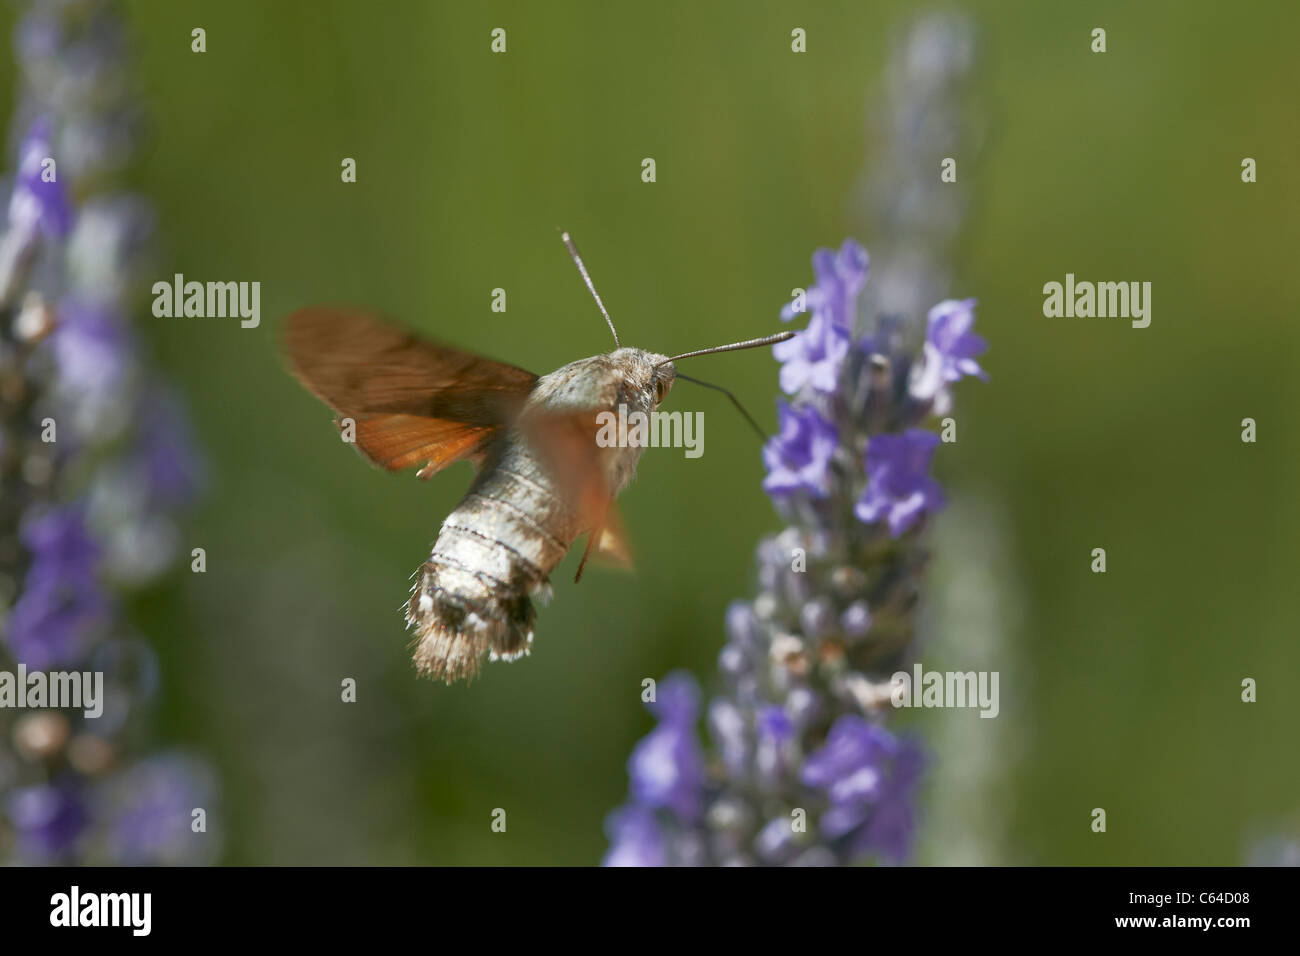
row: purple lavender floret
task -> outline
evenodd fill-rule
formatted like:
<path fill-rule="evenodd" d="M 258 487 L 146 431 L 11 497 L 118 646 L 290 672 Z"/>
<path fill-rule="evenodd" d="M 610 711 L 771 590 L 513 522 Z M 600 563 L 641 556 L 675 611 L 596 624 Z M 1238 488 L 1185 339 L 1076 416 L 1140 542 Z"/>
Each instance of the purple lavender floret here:
<path fill-rule="evenodd" d="M 920 400 L 933 400 L 943 392 L 947 386 L 965 376 L 975 376 L 987 381 L 989 376 L 975 360 L 989 348 L 986 340 L 973 332 L 975 299 L 971 298 L 963 300 L 944 300 L 930 310 L 927 322 L 927 334 L 921 363 L 914 369 L 909 388 L 912 396 Z"/>
<path fill-rule="evenodd" d="M 829 491 L 831 482 L 830 465 L 838 443 L 837 429 L 824 419 L 815 407 L 795 408 L 783 401 L 778 401 L 778 414 L 780 431 L 764 448 L 763 457 L 769 473 L 762 486 L 769 495 L 780 497 L 803 491 L 815 497 L 825 497 Z"/>
<path fill-rule="evenodd" d="M 16 834 L 18 856 L 25 862 L 41 864 L 58 863 L 67 860 L 87 829 L 89 815 L 80 789 L 70 781 L 62 780 L 56 783 L 36 785 L 17 789 L 9 794 L 5 807 L 6 815 Z"/>
<path fill-rule="evenodd" d="M 203 457 L 194 437 L 189 420 L 176 397 L 159 385 L 142 398 L 138 412 L 138 436 L 134 452 L 151 499 L 156 504 L 168 508 L 192 506 L 205 484 L 205 471 Z"/>
<path fill-rule="evenodd" d="M 22 591 L 11 612 L 7 627 L 7 642 L 16 659 L 32 669 L 44 669 L 74 663 L 85 654 L 111 611 L 111 604 L 99 588 L 96 579 L 100 550 L 86 528 L 84 512 L 77 507 L 52 510 L 24 523 L 20 537 L 31 556 Z"/>
<path fill-rule="evenodd" d="M 699 817 L 703 763 L 695 727 L 699 714 L 699 690 L 693 678 L 683 673 L 669 675 L 658 685 L 657 701 L 647 706 L 660 721 L 659 726 L 637 745 L 629 761 L 629 773 L 633 798 L 637 804 L 648 809 L 669 808 L 683 821 L 692 821 Z"/>
<path fill-rule="evenodd" d="M 653 810 L 633 804 L 610 814 L 606 824 L 606 832 L 611 844 L 601 865 L 615 867 L 659 867 L 669 865 L 662 831 Z"/>
<path fill-rule="evenodd" d="M 704 862 L 700 842 L 690 829 L 702 812 L 704 764 L 695 728 L 699 713 L 699 690 L 693 676 L 675 672 L 658 683 L 655 701 L 647 705 L 660 724 L 636 746 L 628 763 L 631 797 L 629 804 L 608 816 L 605 829 L 612 844 L 603 862 L 607 866 L 658 866 Z M 670 835 L 665 826 L 673 827 Z"/>
<path fill-rule="evenodd" d="M 941 488 L 929 475 L 930 460 L 941 439 L 937 434 L 921 429 L 910 429 L 901 435 L 880 434 L 871 436 L 866 453 L 866 466 L 869 484 L 853 508 L 858 518 L 867 523 L 885 520 L 893 537 L 898 537 L 909 529 L 926 513 L 934 512 L 944 507 L 945 499 Z"/>
<path fill-rule="evenodd" d="M 794 762 L 795 752 L 793 745 L 796 739 L 796 727 L 783 706 L 769 705 L 762 708 L 757 714 L 756 727 L 755 767 L 760 781 L 770 786 L 778 785 Z"/>
<path fill-rule="evenodd" d="M 64 400 L 74 402 L 74 415 L 78 405 L 97 406 L 114 403 L 134 363 L 134 342 L 126 323 L 118 316 L 102 306 L 68 299 L 60 305 L 58 323 L 48 341 L 59 376 L 59 391 Z"/>
<path fill-rule="evenodd" d="M 856 320 L 856 300 L 866 281 L 869 268 L 869 256 L 855 240 L 847 239 L 837 252 L 824 248 L 818 249 L 812 258 L 816 282 L 806 292 L 803 307 L 795 300 L 781 310 L 781 320 L 786 321 L 805 311 L 812 313 L 808 325 L 793 338 L 773 345 L 773 355 L 781 363 L 780 386 L 785 393 L 795 395 L 806 386 L 817 392 L 828 394 L 837 390 L 842 364 L 848 354 Z"/>
<path fill-rule="evenodd" d="M 117 776 L 106 788 L 105 803 L 107 853 L 124 865 L 155 865 L 184 862 L 206 855 L 196 848 L 204 839 L 191 830 L 194 809 L 203 809 L 211 816 L 214 788 L 210 772 L 204 764 L 184 754 L 164 753 L 144 759 Z"/>
<path fill-rule="evenodd" d="M 854 332 L 857 299 L 866 282 L 869 272 L 870 259 L 865 249 L 853 239 L 846 239 L 838 251 L 820 247 L 812 257 L 815 281 L 805 294 L 806 309 L 796 311 L 796 302 L 789 303 L 781 309 L 780 318 L 787 322 L 802 311 L 825 316 L 834 328 L 849 334 Z"/>
<path fill-rule="evenodd" d="M 48 161 L 53 159 L 52 124 L 48 117 L 40 117 L 32 123 L 20 146 L 18 169 L 9 203 L 8 213 L 10 228 L 24 232 L 38 230 L 51 238 L 64 239 L 71 231 L 74 215 L 63 180 L 59 178 L 57 162 L 51 167 Z"/>
<path fill-rule="evenodd" d="M 782 365 L 779 378 L 781 390 L 793 396 L 806 386 L 823 393 L 833 393 L 837 386 L 840 369 L 849 350 L 850 338 L 846 331 L 836 326 L 828 315 L 817 313 L 812 316 L 806 328 L 791 338 L 773 345 L 773 355 Z"/>
<path fill-rule="evenodd" d="M 901 862 L 907 855 L 914 828 L 910 801 L 922 767 L 921 751 L 914 744 L 896 738 L 881 726 L 854 715 L 844 715 L 833 726 L 823 747 L 806 758 L 801 773 L 801 782 L 825 792 L 831 804 L 819 822 L 823 834 L 832 840 L 843 841 L 853 857 L 876 851 L 893 862 Z"/>

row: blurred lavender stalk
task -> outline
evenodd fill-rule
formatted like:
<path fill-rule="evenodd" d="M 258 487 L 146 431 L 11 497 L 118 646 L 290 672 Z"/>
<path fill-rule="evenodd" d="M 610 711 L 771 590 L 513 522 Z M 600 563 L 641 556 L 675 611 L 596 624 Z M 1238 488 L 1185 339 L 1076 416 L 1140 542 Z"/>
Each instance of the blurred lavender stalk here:
<path fill-rule="evenodd" d="M 967 216 L 969 200 L 963 178 L 975 164 L 984 134 L 973 92 L 976 60 L 976 30 L 968 16 L 954 12 L 937 12 L 920 16 L 897 39 L 878 100 L 869 113 L 869 157 L 855 203 L 855 221 L 871 239 L 875 271 L 873 281 L 864 293 L 864 315 L 916 316 L 948 294 L 950 283 L 948 262 Z M 942 159 L 957 159 L 957 182 L 943 183 L 938 175 Z"/>
<path fill-rule="evenodd" d="M 97 0 L 48 0 L 31 4 L 16 28 L 15 49 L 23 81 L 14 125 L 19 163 L 9 193 L 7 228 L 0 245 L 0 669 L 100 671 L 105 675 L 103 715 L 89 720 L 80 710 L 0 710 L 0 859 L 20 863 L 195 863 L 211 861 L 217 852 L 214 775 L 202 761 L 182 753 L 150 752 L 142 748 L 159 673 L 153 650 L 121 614 L 121 596 L 167 572 L 181 551 L 176 519 L 197 494 L 202 468 L 181 408 L 149 366 L 131 329 L 155 222 L 148 203 L 117 185 L 140 136 L 141 115 L 132 90 L 127 32 L 114 3 Z M 193 832 L 192 812 L 206 812 L 206 832 Z"/>
<path fill-rule="evenodd" d="M 933 757 L 933 773 L 927 777 L 926 823 L 915 856 L 919 862 L 955 866 L 1023 865 L 1026 861 L 1014 841 L 1014 770 L 1029 740 L 1019 703 L 1032 693 L 1032 673 L 1024 666 L 1021 645 L 1023 590 L 1004 501 L 997 495 L 968 480 L 966 489 L 955 496 L 932 538 L 936 558 L 929 570 L 932 598 L 920 612 L 920 639 L 914 647 L 928 669 L 943 671 L 1000 671 L 1004 688 L 1013 683 L 1016 694 L 1003 694 L 998 720 L 967 719 L 968 713 L 928 710 L 923 715 L 927 746 Z"/>
<path fill-rule="evenodd" d="M 926 666 L 938 670 L 1000 670 L 1005 681 L 1014 673 L 1018 695 L 1003 702 L 1002 720 L 969 720 L 961 713 L 928 710 L 923 717 L 931 761 L 924 838 L 916 850 L 916 859 L 947 865 L 986 865 L 1021 862 L 1009 848 L 1009 771 L 1026 743 L 1015 714 L 1017 699 L 1029 692 L 1030 675 L 1017 667 L 1021 596 L 1004 503 L 976 480 L 966 480 L 933 532 L 934 562 L 928 570 L 932 596 L 919 611 L 923 647 L 914 642 L 912 655 L 923 652 Z M 858 194 L 857 221 L 872 240 L 874 279 L 865 291 L 865 314 L 915 315 L 950 291 L 950 263 L 971 209 L 970 183 L 985 136 L 983 114 L 976 91 L 977 46 L 975 25 L 967 15 L 949 11 L 920 16 L 899 38 L 877 103 L 870 113 L 873 146 Z M 933 171 L 947 157 L 957 160 L 957 183 L 940 183 Z"/>
<path fill-rule="evenodd" d="M 941 437 L 923 426 L 949 411 L 951 384 L 968 375 L 985 376 L 977 360 L 987 346 L 973 331 L 974 300 L 938 300 L 948 285 L 941 263 L 963 212 L 951 185 L 939 182 L 939 165 L 964 129 L 958 96 L 973 62 L 973 28 L 962 18 L 936 14 L 920 20 L 904 37 L 889 72 L 883 141 L 887 145 L 865 189 L 879 252 L 871 284 L 867 251 L 851 240 L 813 255 L 815 284 L 781 312 L 784 320 L 810 312 L 807 328 L 776 348 L 781 390 L 792 398 L 779 403 L 780 433 L 765 446 L 766 488 L 789 527 L 758 545 L 759 594 L 727 610 L 727 642 L 719 656 L 720 687 L 706 707 L 709 749 L 702 748 L 695 729 L 703 707 L 694 678 L 676 673 L 661 681 L 650 707 L 660 723 L 635 749 L 629 761 L 631 799 L 606 822 L 611 843 L 605 865 L 846 865 L 872 859 L 894 863 L 908 859 L 914 836 L 914 797 L 924 762 L 920 747 L 882 726 L 890 706 L 889 675 L 907 662 L 927 552 L 921 541 L 930 515 L 944 506 L 945 496 L 928 471 Z"/>

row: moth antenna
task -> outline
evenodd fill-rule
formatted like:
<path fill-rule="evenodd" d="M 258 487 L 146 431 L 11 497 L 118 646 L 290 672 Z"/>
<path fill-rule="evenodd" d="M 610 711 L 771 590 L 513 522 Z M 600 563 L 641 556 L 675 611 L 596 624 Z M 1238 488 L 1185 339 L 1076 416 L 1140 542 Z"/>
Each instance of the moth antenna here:
<path fill-rule="evenodd" d="M 656 367 L 685 358 L 702 355 L 747 349 L 773 344 L 791 339 L 796 333 L 792 331 L 785 331 L 768 336 L 736 343 L 692 351 L 673 356 L 657 364 Z"/>
<path fill-rule="evenodd" d="M 611 318 L 606 309 L 600 297 L 576 247 L 568 232 L 564 231 L 562 235 L 562 239 L 584 282 L 594 299 L 601 313 L 604 317 L 613 335 L 616 348 L 621 348 L 619 337 Z"/>
<path fill-rule="evenodd" d="M 724 387 L 677 373 L 676 378 L 718 391 L 726 395 L 754 429 L 762 442 L 766 444 L 768 437 L 759 424 L 732 393 Z"/>

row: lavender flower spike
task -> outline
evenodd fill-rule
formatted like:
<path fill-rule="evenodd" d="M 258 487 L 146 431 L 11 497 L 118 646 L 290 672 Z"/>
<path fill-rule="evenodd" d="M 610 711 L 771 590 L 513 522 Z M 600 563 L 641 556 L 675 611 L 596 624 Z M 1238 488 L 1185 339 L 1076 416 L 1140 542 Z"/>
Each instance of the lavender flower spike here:
<path fill-rule="evenodd" d="M 779 433 L 764 446 L 765 489 L 787 527 L 757 544 L 757 592 L 751 600 L 731 602 L 707 714 L 709 742 L 702 748 L 695 737 L 698 702 L 694 683 L 677 677 L 663 683 L 656 712 L 662 722 L 633 752 L 629 801 L 606 821 L 611 842 L 605 865 L 848 865 L 866 861 L 905 862 L 916 830 L 916 799 L 924 760 L 919 746 L 887 730 L 892 672 L 906 665 L 926 560 L 923 518 L 943 507 L 944 495 L 929 469 L 940 438 L 929 426 L 959 378 L 986 375 L 976 360 L 987 346 L 972 330 L 974 300 L 945 300 L 924 312 L 942 293 L 942 273 L 923 256 L 928 225 L 940 224 L 944 243 L 957 216 L 944 189 L 925 191 L 936 176 L 915 174 L 936 152 L 930 137 L 890 138 L 913 150 L 892 163 L 904 182 L 882 183 L 874 192 L 887 199 L 883 246 L 871 288 L 866 287 L 869 256 L 852 240 L 813 255 L 814 281 L 805 299 L 812 316 L 803 332 L 773 348 L 780 368 Z M 894 88 L 899 130 L 916 130 L 915 115 L 945 115 L 935 102 L 958 88 L 950 59 L 941 55 L 939 76 L 918 83 L 908 68 Z M 915 49 L 961 52 L 966 46 L 965 20 L 923 18 L 901 51 L 905 67 L 917 60 Z M 781 312 L 787 321 L 804 308 L 796 299 Z M 858 327 L 859 299 L 867 303 L 869 321 Z"/>
<path fill-rule="evenodd" d="M 215 785 L 205 763 L 183 755 L 147 756 L 146 720 L 155 691 L 156 658 L 123 614 L 122 594 L 163 574 L 179 554 L 178 512 L 189 503 L 199 466 L 180 411 L 160 398 L 167 393 L 130 330 L 153 216 L 145 200 L 121 190 L 119 175 L 135 140 L 127 37 L 115 3 L 100 0 L 29 3 L 16 30 L 22 136 L 0 246 L 0 514 L 0 670 L 69 670 L 102 675 L 102 721 L 74 707 L 0 718 L 0 864 L 173 864 L 210 862 L 218 852 Z M 42 434 L 57 423 L 57 442 Z"/>
<path fill-rule="evenodd" d="M 839 362 L 807 363 L 807 346 L 782 369 L 784 391 L 791 368 L 825 377 L 835 388 L 801 387 L 792 401 L 778 400 L 780 432 L 764 447 L 765 489 L 792 526 L 759 546 L 761 594 L 751 603 L 735 602 L 727 612 L 728 641 L 719 656 L 720 688 L 707 709 L 715 760 L 706 760 L 697 738 L 698 692 L 693 681 L 677 674 L 665 680 L 653 709 L 661 724 L 637 745 L 629 762 L 630 802 L 607 820 L 611 844 L 606 865 L 835 865 L 874 859 L 895 863 L 906 860 L 916 825 L 913 804 L 923 762 L 919 746 L 893 736 L 880 722 L 889 693 L 886 665 L 907 642 L 923 558 L 917 540 L 922 518 L 944 506 L 944 493 L 928 471 L 940 436 L 918 425 L 934 410 L 901 387 L 929 361 L 945 386 L 966 374 L 983 374 L 974 359 L 986 346 L 971 330 L 970 301 L 944 303 L 932 310 L 925 356 L 903 348 L 892 317 L 855 342 L 842 318 L 856 313 L 856 300 L 840 294 L 861 286 L 843 282 L 818 296 L 808 331 L 852 346 Z M 839 282 L 845 271 L 824 250 L 818 255 L 819 283 Z M 901 542 L 893 548 L 879 548 L 883 530 Z"/>

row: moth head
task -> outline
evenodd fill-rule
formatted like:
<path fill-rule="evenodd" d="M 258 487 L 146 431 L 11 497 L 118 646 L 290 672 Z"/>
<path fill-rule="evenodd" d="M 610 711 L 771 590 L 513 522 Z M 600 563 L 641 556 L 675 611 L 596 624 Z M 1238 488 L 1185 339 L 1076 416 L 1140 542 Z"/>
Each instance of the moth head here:
<path fill-rule="evenodd" d="M 648 411 L 655 409 L 666 397 L 676 378 L 676 368 L 666 356 L 633 348 L 622 348 L 608 354 L 613 366 L 621 372 L 622 384 L 620 391 L 620 400 L 626 402 L 630 407 Z"/>

